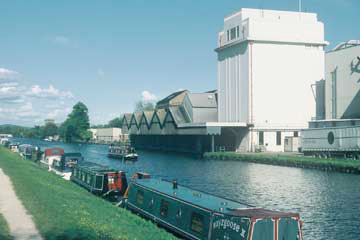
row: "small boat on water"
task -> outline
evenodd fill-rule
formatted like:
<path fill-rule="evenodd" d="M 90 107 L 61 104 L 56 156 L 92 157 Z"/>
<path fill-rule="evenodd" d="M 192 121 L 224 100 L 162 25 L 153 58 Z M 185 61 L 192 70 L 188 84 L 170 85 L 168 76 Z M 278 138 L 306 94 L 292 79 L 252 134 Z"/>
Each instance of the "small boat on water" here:
<path fill-rule="evenodd" d="M 128 186 L 125 172 L 113 169 L 105 166 L 90 162 L 83 162 L 78 164 L 73 167 L 71 176 L 70 180 L 82 186 L 91 192 L 97 195 L 101 196 L 110 200 L 115 200 L 122 196 L 125 192 Z"/>
<path fill-rule="evenodd" d="M 55 158 L 53 161 L 51 166 L 49 166 L 49 170 L 61 176 L 66 180 L 70 180 L 72 172 L 72 168 L 77 164 L 81 163 L 83 160 L 81 153 L 65 153 L 61 156 L 60 160 L 59 158 Z"/>
<path fill-rule="evenodd" d="M 47 148 L 49 149 L 45 149 L 42 159 L 40 160 L 40 164 L 48 168 L 51 166 L 52 166 L 54 160 L 60 161 L 62 156 L 63 154 L 64 156 L 64 149 L 60 148 Z"/>
<path fill-rule="evenodd" d="M 176 181 L 172 182 L 162 180 L 147 178 L 137 179 L 130 181 L 129 189 L 125 195 L 126 201 L 126 207 L 132 211 L 144 217 L 153 221 L 186 239 L 217 240 L 221 239 L 234 240 L 302 240 L 302 227 L 299 214 L 274 211 L 261 208 L 256 208 L 252 206 L 199 191 L 178 185 Z"/>
<path fill-rule="evenodd" d="M 138 159 L 138 155 L 136 152 L 135 148 L 129 146 L 121 145 L 120 146 L 116 145 L 110 145 L 108 151 L 108 156 L 109 158 L 113 158 L 120 159 L 128 161 L 135 161 Z"/>

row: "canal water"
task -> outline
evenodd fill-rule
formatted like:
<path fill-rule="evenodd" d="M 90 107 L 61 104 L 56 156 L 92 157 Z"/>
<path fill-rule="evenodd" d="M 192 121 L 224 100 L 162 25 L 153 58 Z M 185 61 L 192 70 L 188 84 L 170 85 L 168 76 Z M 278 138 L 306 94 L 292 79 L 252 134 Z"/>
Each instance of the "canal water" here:
<path fill-rule="evenodd" d="M 28 139 L 13 139 L 19 142 L 33 144 L 39 146 L 43 149 L 49 147 L 59 147 L 64 148 L 66 152 L 81 152 L 86 160 L 126 171 L 128 176 L 137 171 L 149 172 L 152 176 L 171 180 L 176 178 L 180 184 L 219 195 L 256 206 L 282 211 L 299 212 L 304 223 L 304 239 L 321 240 L 333 240 L 341 239 L 356 240 L 360 239 L 360 176 L 356 175 L 315 170 L 258 164 L 234 161 L 209 160 L 195 159 L 178 155 L 155 152 L 139 151 L 139 160 L 135 163 L 130 162 L 124 163 L 120 160 L 110 159 L 106 157 L 108 145 L 80 144 L 68 144 Z"/>

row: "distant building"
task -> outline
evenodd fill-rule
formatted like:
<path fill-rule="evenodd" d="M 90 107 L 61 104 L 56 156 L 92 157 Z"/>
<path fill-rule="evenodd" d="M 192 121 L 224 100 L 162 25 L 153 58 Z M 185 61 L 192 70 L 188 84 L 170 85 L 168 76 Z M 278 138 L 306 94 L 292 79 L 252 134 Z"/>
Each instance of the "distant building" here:
<path fill-rule="evenodd" d="M 100 128 L 96 129 L 89 129 L 89 131 L 91 131 L 93 135 L 93 139 L 95 142 L 104 143 L 123 142 L 128 141 L 129 137 L 128 134 L 123 134 L 121 128 Z"/>
<path fill-rule="evenodd" d="M 285 136 L 297 136 L 300 129 L 306 127 L 308 121 L 315 116 L 314 98 L 311 91 L 311 85 L 317 81 L 324 79 L 324 47 L 327 43 L 324 39 L 324 27 L 322 22 L 318 21 L 316 13 L 309 13 L 265 10 L 259 9 L 242 9 L 224 19 L 224 29 L 219 34 L 219 47 L 215 50 L 218 54 L 218 102 L 219 106 L 218 116 L 219 122 L 240 122 L 250 126 L 249 133 L 244 140 L 249 142 L 247 150 L 252 151 L 259 149 L 267 151 L 283 151 Z"/>
<path fill-rule="evenodd" d="M 219 123 L 217 119 L 218 115 L 217 92 L 215 91 L 200 93 L 192 93 L 186 90 L 182 90 L 171 94 L 158 102 L 157 102 L 155 111 L 136 112 L 132 114 L 124 114 L 122 121 L 123 122 L 122 131 L 130 134 L 131 141 L 134 146 L 138 148 L 153 149 L 168 151 L 198 154 L 208 151 L 217 151 L 222 150 L 235 151 L 239 148 L 241 136 L 246 133 L 245 126 L 238 123 Z"/>

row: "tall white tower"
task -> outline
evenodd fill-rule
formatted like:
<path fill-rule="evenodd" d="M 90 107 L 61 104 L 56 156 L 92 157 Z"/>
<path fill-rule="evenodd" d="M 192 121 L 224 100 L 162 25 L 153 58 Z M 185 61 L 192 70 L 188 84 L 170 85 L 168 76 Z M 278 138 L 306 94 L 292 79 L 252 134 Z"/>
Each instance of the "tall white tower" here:
<path fill-rule="evenodd" d="M 257 135 L 250 139 L 250 145 L 266 145 L 269 150 L 281 150 L 283 143 L 279 143 L 279 135 L 270 140 L 270 132 L 274 131 L 283 138 L 285 134 L 280 135 L 282 131 L 294 131 L 306 126 L 308 121 L 315 115 L 315 109 L 314 98 L 310 86 L 318 80 L 324 79 L 324 47 L 327 43 L 324 39 L 324 28 L 323 23 L 319 22 L 315 13 L 307 13 L 252 9 L 241 9 L 240 11 L 229 16 L 224 19 L 224 30 L 219 33 L 219 46 L 216 50 L 218 54 L 218 118 L 220 122 L 242 122 L 250 124 Z M 269 132 L 269 139 L 264 141 L 264 136 L 260 137 L 259 132 Z"/>

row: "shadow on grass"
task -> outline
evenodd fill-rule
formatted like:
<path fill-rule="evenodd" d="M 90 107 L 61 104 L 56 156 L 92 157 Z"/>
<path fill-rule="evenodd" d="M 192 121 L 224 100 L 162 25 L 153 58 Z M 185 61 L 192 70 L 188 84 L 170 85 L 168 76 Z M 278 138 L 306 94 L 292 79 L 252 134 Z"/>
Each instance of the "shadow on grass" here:
<path fill-rule="evenodd" d="M 15 239 L 11 236 L 7 234 L 1 233 L 0 234 L 0 239 L 3 240 L 12 240 Z"/>

